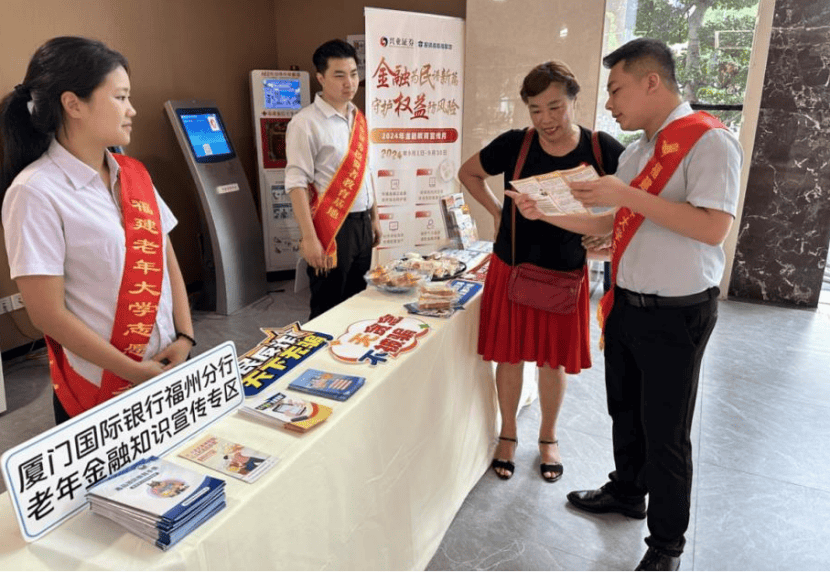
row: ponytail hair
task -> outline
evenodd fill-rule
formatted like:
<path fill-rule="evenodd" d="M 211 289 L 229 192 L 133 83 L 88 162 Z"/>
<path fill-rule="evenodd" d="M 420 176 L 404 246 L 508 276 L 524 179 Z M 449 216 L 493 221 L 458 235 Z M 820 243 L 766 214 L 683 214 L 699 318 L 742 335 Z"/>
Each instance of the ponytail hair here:
<path fill-rule="evenodd" d="M 71 92 L 81 99 L 86 100 L 114 69 L 120 66 L 129 71 L 128 62 L 124 56 L 99 41 L 80 37 L 65 36 L 51 39 L 41 46 L 32 57 L 23 82 L 15 87 L 0 103 L 0 151 L 3 159 L 0 168 L 0 200 L 16 176 L 29 164 L 45 153 L 63 122 L 63 109 L 60 96 L 65 92 Z"/>

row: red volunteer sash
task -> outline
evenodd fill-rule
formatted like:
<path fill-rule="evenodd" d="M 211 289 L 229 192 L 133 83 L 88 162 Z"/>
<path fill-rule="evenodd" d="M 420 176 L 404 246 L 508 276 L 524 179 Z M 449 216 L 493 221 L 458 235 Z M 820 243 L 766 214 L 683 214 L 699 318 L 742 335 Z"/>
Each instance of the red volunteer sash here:
<path fill-rule="evenodd" d="M 659 195 L 684 158 L 704 133 L 713 128 L 726 128 L 719 120 L 704 112 L 698 112 L 673 121 L 660 132 L 656 142 L 654 154 L 641 172 L 631 181 L 630 185 L 654 195 Z M 616 213 L 614 221 L 614 230 L 612 240 L 612 287 L 599 302 L 597 315 L 600 327 L 603 331 L 614 302 L 614 286 L 621 257 L 645 218 L 642 214 L 632 212 L 628 207 L 621 207 Z M 600 340 L 601 348 L 604 342 Z"/>
<path fill-rule="evenodd" d="M 314 185 L 310 183 L 312 216 L 315 231 L 323 246 L 325 252 L 336 261 L 336 243 L 335 238 L 359 192 L 362 187 L 367 165 L 368 153 L 368 133 L 365 115 L 357 109 L 348 150 L 327 188 L 322 195 L 318 195 Z"/>
<path fill-rule="evenodd" d="M 124 224 L 126 255 L 110 343 L 135 361 L 141 361 L 154 326 L 161 292 L 164 273 L 163 245 L 164 241 L 159 211 L 149 173 L 139 161 L 120 155 L 113 155 L 120 167 L 121 205 Z M 104 369 L 100 388 L 73 370 L 61 345 L 49 337 L 45 337 L 49 352 L 51 374 L 55 391 L 66 412 L 71 416 L 75 416 L 130 388 L 133 384 Z"/>

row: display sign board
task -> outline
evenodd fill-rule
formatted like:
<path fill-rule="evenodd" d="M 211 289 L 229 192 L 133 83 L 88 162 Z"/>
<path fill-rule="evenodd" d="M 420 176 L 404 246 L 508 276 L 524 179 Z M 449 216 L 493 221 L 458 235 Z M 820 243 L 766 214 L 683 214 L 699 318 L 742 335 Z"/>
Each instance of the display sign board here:
<path fill-rule="evenodd" d="M 421 320 L 410 317 L 395 316 L 387 314 L 374 319 L 363 320 L 350 325 L 345 333 L 332 342 L 330 349 L 334 357 L 348 363 L 365 363 L 373 366 L 384 363 L 416 348 L 420 338 L 429 332 L 430 326 Z"/>
<path fill-rule="evenodd" d="M 316 351 L 326 346 L 333 337 L 328 334 L 302 330 L 298 321 L 282 328 L 260 328 L 268 336 L 255 347 L 239 358 L 239 366 L 246 397 L 255 395 L 270 385 Z"/>
<path fill-rule="evenodd" d="M 7 451 L 0 460 L 3 475 L 23 537 L 27 541 L 36 540 L 84 508 L 87 504 L 85 493 L 90 486 L 141 458 L 162 455 L 183 443 L 241 405 L 244 399 L 234 343 L 226 342 L 218 346 L 30 440 Z"/>

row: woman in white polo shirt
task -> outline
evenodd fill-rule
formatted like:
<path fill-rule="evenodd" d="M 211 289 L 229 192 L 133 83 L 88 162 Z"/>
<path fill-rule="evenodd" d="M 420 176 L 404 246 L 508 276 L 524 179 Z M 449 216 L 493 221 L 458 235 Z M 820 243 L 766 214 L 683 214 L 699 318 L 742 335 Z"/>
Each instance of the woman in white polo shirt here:
<path fill-rule="evenodd" d="M 62 422 L 184 361 L 195 342 L 184 283 L 168 234 L 177 221 L 154 188 L 146 170 L 138 161 L 108 152 L 107 147 L 128 145 L 135 111 L 129 101 L 130 83 L 126 58 L 100 42 L 78 37 L 57 37 L 39 47 L 29 64 L 25 78 L 0 104 L 3 164 L 0 173 L 0 192 L 4 192 L 2 217 L 11 274 L 19 288 L 31 320 L 44 334 L 49 349 L 56 421 Z"/>

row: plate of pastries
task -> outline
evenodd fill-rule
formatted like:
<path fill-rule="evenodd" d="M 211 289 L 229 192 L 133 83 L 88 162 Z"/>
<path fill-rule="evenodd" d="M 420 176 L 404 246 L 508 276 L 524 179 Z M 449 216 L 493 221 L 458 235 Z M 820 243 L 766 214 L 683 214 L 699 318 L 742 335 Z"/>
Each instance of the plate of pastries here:
<path fill-rule="evenodd" d="M 443 283 L 429 283 L 422 285 L 419 289 L 418 307 L 422 310 L 451 310 L 455 304 L 459 299 L 459 295 L 457 291 Z"/>
<path fill-rule="evenodd" d="M 430 275 L 432 281 L 442 281 L 456 278 L 466 271 L 466 264 L 454 257 L 443 255 L 439 252 L 434 252 L 427 255 L 423 255 L 413 252 L 405 254 L 404 258 L 396 262 L 396 267 L 405 270 L 412 270 L 424 272 Z"/>
<path fill-rule="evenodd" d="M 379 265 L 369 271 L 364 277 L 367 283 L 383 291 L 393 293 L 411 293 L 415 291 L 424 284 L 429 281 L 430 275 L 425 271 L 414 269 L 398 268 L 396 264 L 386 265 Z"/>

